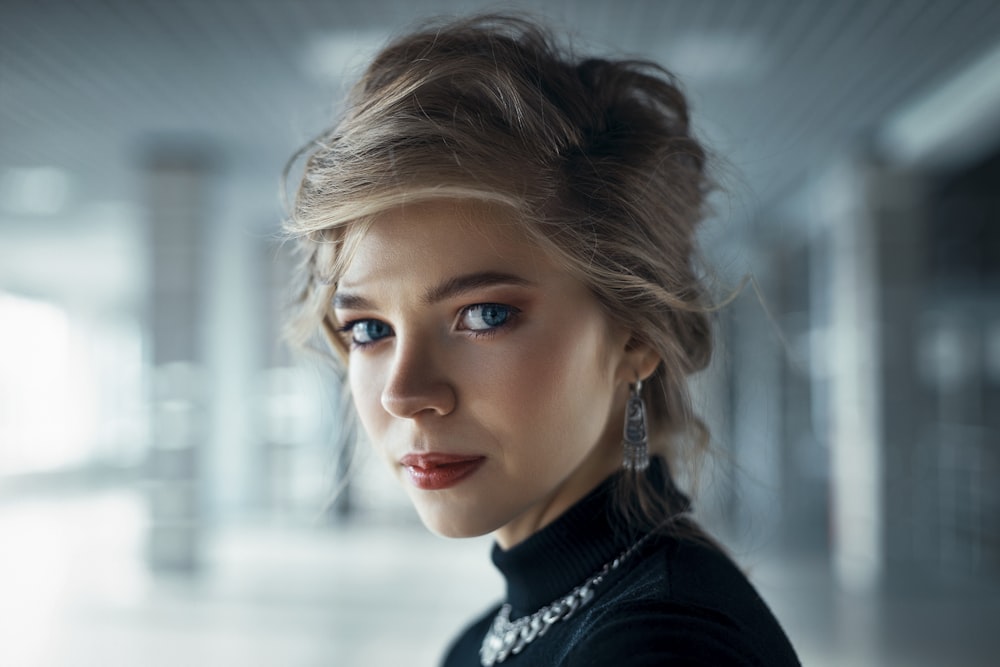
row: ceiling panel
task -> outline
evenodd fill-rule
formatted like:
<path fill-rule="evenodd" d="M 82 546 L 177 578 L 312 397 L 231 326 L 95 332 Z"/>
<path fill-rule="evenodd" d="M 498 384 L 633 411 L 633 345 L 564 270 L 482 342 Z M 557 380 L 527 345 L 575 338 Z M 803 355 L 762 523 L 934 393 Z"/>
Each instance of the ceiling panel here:
<path fill-rule="evenodd" d="M 491 4 L 472 1 L 364 1 L 115 0 L 75 2 L 9 0 L 0 5 L 0 168 L 37 165 L 65 167 L 81 184 L 79 196 L 101 200 L 129 200 L 135 197 L 133 173 L 143 146 L 158 135 L 200 137 L 220 152 L 250 194 L 268 197 L 286 157 L 324 122 L 345 82 L 318 79 L 306 61 L 309 45 L 330 33 L 389 34 L 419 16 L 469 11 Z M 553 18 L 554 23 L 594 48 L 656 58 L 669 68 L 675 63 L 695 104 L 695 119 L 765 205 L 780 198 L 829 156 L 864 145 L 887 116 L 924 90 L 939 83 L 1000 40 L 1000 3 L 984 0 L 960 2 L 863 0 L 624 1 L 540 2 L 522 5 Z"/>

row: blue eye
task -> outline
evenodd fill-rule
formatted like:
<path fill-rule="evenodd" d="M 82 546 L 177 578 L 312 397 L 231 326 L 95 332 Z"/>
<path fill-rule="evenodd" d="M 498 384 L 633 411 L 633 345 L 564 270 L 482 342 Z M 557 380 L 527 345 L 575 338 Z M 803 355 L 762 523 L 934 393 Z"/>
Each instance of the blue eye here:
<path fill-rule="evenodd" d="M 382 321 L 371 319 L 365 319 L 349 323 L 342 330 L 351 332 L 352 343 L 359 346 L 367 345 L 389 336 L 393 333 L 391 327 Z"/>
<path fill-rule="evenodd" d="M 499 328 L 510 322 L 517 311 L 513 307 L 501 304 L 491 304 L 478 304 L 470 306 L 463 311 L 461 320 L 464 328 L 473 331 L 486 331 Z"/>

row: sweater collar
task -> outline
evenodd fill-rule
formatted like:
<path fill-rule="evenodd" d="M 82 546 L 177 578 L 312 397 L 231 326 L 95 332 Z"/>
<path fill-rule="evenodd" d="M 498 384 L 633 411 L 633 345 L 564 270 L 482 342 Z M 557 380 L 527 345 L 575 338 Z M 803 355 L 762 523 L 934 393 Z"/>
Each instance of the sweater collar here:
<path fill-rule="evenodd" d="M 505 550 L 495 543 L 492 552 L 493 563 L 505 578 L 507 586 L 507 602 L 511 605 L 513 617 L 529 614 L 565 595 L 584 582 L 631 545 L 639 536 L 626 529 L 622 518 L 616 518 L 612 500 L 616 475 L 612 475 L 554 521 L 510 549 Z M 650 470 L 653 478 L 662 478 L 661 461 L 654 457 Z"/>

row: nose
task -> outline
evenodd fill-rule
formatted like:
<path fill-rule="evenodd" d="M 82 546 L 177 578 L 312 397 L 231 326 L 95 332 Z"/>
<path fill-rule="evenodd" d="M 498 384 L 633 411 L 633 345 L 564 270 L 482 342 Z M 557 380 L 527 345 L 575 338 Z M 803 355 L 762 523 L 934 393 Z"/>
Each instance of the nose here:
<path fill-rule="evenodd" d="M 454 410 L 456 403 L 456 395 L 454 387 L 447 377 L 445 365 L 437 360 L 438 354 L 428 346 L 412 340 L 408 341 L 398 338 L 395 355 L 381 394 L 382 407 L 389 413 L 399 418 L 416 418 L 423 415 L 434 415 L 445 416 Z"/>

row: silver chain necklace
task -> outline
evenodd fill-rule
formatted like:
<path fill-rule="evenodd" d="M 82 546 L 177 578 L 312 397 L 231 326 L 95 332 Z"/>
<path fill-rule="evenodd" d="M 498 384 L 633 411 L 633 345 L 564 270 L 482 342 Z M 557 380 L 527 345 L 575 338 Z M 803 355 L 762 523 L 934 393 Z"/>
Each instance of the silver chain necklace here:
<path fill-rule="evenodd" d="M 495 664 L 504 662 L 509 656 L 518 654 L 529 644 L 547 633 L 551 626 L 560 621 L 567 620 L 579 609 L 587 604 L 594 596 L 593 589 L 602 583 L 608 574 L 616 569 L 636 551 L 653 533 L 648 533 L 613 560 L 605 564 L 597 573 L 575 588 L 570 593 L 530 615 L 511 621 L 509 617 L 512 610 L 511 606 L 506 603 L 501 607 L 483 641 L 480 650 L 480 660 L 483 667 L 491 667 Z"/>

